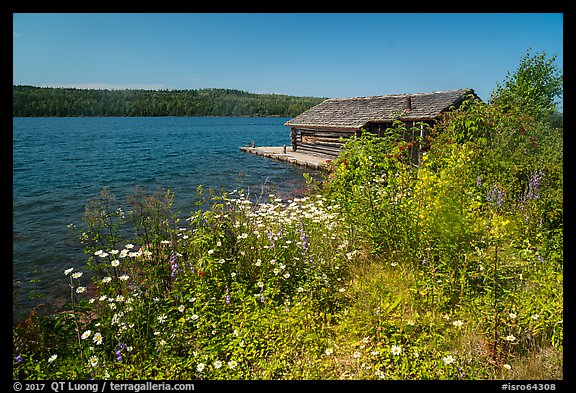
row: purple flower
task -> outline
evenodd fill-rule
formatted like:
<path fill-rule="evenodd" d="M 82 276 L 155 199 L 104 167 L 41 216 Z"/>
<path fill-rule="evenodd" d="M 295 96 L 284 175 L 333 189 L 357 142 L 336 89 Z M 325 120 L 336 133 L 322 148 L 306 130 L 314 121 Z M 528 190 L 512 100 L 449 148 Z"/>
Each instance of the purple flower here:
<path fill-rule="evenodd" d="M 544 174 L 542 171 L 538 170 L 529 180 L 528 189 L 526 192 L 525 198 L 528 199 L 539 199 L 539 186 Z"/>
<path fill-rule="evenodd" d="M 179 270 L 179 267 L 177 263 L 176 262 L 176 257 L 174 253 L 174 250 L 171 250 L 170 264 L 171 270 L 171 277 L 175 277 Z"/>
<path fill-rule="evenodd" d="M 263 304 L 265 301 L 265 300 L 264 296 L 262 292 L 263 291 L 263 287 L 262 286 L 260 296 L 260 300 Z"/>
<path fill-rule="evenodd" d="M 125 349 L 127 347 L 125 343 L 121 343 L 118 345 L 118 349 L 114 351 L 115 353 L 115 358 L 117 362 L 118 362 L 122 361 L 123 357 L 122 358 L 122 353 L 121 351 Z"/>
<path fill-rule="evenodd" d="M 19 363 L 22 363 L 24 360 L 21 355 L 17 355 L 19 356 L 16 356 L 15 360 Z"/>
<path fill-rule="evenodd" d="M 227 286 L 226 288 L 226 292 L 225 301 L 226 305 L 230 305 L 230 299 L 229 290 Z"/>
<path fill-rule="evenodd" d="M 301 234 L 300 239 L 302 243 L 302 246 L 305 251 L 308 251 L 308 238 L 304 230 L 304 226 L 302 222 L 301 224 L 301 228 L 300 232 Z"/>
<path fill-rule="evenodd" d="M 482 186 L 482 181 L 480 176 L 478 176 L 477 179 L 477 186 L 480 187 Z"/>
<path fill-rule="evenodd" d="M 501 208 L 504 200 L 505 194 L 504 192 L 499 185 L 495 184 L 494 185 L 491 191 L 487 192 L 486 196 L 489 203 L 493 205 L 495 204 L 500 208 Z"/>
<path fill-rule="evenodd" d="M 276 247 L 275 246 L 274 239 L 274 234 L 270 229 L 267 234 L 267 236 L 272 248 Z"/>

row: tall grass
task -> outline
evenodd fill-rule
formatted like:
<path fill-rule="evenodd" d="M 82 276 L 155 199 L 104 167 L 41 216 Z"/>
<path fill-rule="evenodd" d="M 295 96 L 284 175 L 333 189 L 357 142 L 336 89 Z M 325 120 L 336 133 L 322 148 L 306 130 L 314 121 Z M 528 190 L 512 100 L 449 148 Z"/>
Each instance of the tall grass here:
<path fill-rule="evenodd" d="M 561 379 L 563 346 L 562 139 L 559 131 L 524 117 L 506 115 L 487 105 L 474 105 L 453 113 L 436 126 L 430 148 L 419 167 L 411 164 L 408 151 L 420 141 L 404 141 L 394 137 L 402 131 L 395 125 L 386 138 L 363 137 L 349 141 L 329 176 L 305 197 L 283 200 L 275 196 L 255 196 L 236 191 L 211 198 L 212 207 L 183 216 L 171 209 L 174 196 L 169 192 L 137 192 L 122 205 L 106 190 L 87 204 L 80 239 L 86 244 L 87 262 L 85 270 L 66 269 L 62 277 L 70 282 L 70 300 L 62 312 L 47 317 L 34 313 L 13 328 L 13 378 L 18 379 L 529 379 Z"/>

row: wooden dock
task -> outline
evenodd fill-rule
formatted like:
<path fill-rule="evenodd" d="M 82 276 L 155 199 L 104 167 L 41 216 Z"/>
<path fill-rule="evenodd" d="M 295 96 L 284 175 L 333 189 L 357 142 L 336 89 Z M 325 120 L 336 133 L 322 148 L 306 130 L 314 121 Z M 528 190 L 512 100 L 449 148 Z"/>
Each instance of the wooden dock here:
<path fill-rule="evenodd" d="M 333 159 L 330 157 L 324 157 L 303 152 L 292 151 L 290 147 L 286 147 L 282 146 L 278 147 L 272 147 L 268 146 L 262 147 L 250 147 L 246 146 L 244 147 L 240 147 L 240 150 L 246 152 L 265 157 L 288 162 L 294 164 L 318 170 L 328 170 L 328 165 Z"/>

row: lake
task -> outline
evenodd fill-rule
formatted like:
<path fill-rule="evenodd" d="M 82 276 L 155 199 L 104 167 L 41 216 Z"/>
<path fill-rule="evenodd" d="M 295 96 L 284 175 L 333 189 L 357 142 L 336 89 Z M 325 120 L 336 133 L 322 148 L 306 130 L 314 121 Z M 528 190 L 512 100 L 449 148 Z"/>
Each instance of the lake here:
<path fill-rule="evenodd" d="M 290 146 L 289 129 L 283 125 L 288 119 L 282 118 L 178 117 L 127 118 L 13 118 L 13 319 L 18 320 L 37 305 L 45 305 L 44 310 L 65 301 L 68 294 L 67 281 L 62 271 L 68 268 L 85 269 L 87 258 L 74 232 L 68 228 L 69 223 L 81 227 L 85 203 L 98 195 L 102 187 L 108 187 L 121 203 L 138 185 L 154 192 L 157 188 L 170 189 L 175 195 L 174 208 L 186 215 L 195 210 L 196 192 L 199 185 L 218 192 L 242 189 L 255 195 L 272 193 L 284 198 L 300 196 L 307 187 L 303 175 L 306 171 L 320 178 L 319 172 L 242 152 L 238 148 L 255 142 L 257 146 Z"/>

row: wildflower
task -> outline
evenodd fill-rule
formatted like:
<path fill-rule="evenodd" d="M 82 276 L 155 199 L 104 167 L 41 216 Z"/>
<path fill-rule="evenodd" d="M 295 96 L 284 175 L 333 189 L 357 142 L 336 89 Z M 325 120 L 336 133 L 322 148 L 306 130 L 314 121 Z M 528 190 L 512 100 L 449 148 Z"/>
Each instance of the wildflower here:
<path fill-rule="evenodd" d="M 222 365 L 222 362 L 220 360 L 216 360 L 213 364 L 213 365 L 215 369 L 219 369 Z"/>
<path fill-rule="evenodd" d="M 111 266 L 114 267 L 118 267 L 120 263 L 121 262 L 117 259 L 116 259 L 112 261 L 111 262 Z"/>
<path fill-rule="evenodd" d="M 377 356 L 381 353 L 377 350 L 375 350 L 371 352 L 370 355 L 373 356 Z"/>
<path fill-rule="evenodd" d="M 341 288 L 340 287 L 339 292 L 345 292 L 345 288 Z"/>
<path fill-rule="evenodd" d="M 534 320 L 537 320 L 539 317 L 539 315 L 537 314 L 535 314 L 530 317 Z"/>
<path fill-rule="evenodd" d="M 385 373 L 381 370 L 376 370 L 375 372 L 375 376 L 376 376 L 381 379 L 385 379 L 386 377 Z"/>
<path fill-rule="evenodd" d="M 124 258 L 128 255 L 128 251 L 127 249 L 123 249 L 123 251 L 122 249 L 119 255 L 120 258 Z"/>
<path fill-rule="evenodd" d="M 512 367 L 508 364 L 504 364 L 503 367 L 504 368 L 508 370 L 510 370 Z"/>
<path fill-rule="evenodd" d="M 21 355 L 17 355 L 19 356 L 16 356 L 15 360 L 19 363 L 22 363 L 24 360 Z"/>
<path fill-rule="evenodd" d="M 105 276 L 102 280 L 102 283 L 105 283 L 103 284 L 111 282 L 112 278 L 108 276 L 106 278 Z"/>
<path fill-rule="evenodd" d="M 97 250 L 94 254 L 94 255 L 99 256 L 105 251 L 101 250 Z"/>
<path fill-rule="evenodd" d="M 157 319 L 159 322 L 160 323 L 164 323 L 167 318 L 168 317 L 164 314 L 159 316 L 158 315 Z"/>
<path fill-rule="evenodd" d="M 394 356 L 396 356 L 400 354 L 402 350 L 400 346 L 394 345 L 393 347 L 392 345 L 391 351 Z"/>
<path fill-rule="evenodd" d="M 76 279 L 80 278 L 83 274 L 82 272 L 76 272 L 72 274 L 72 278 Z"/>
<path fill-rule="evenodd" d="M 96 367 L 98 363 L 98 358 L 96 356 L 92 356 L 89 361 L 89 365 L 92 367 Z"/>
<path fill-rule="evenodd" d="M 197 366 L 197 371 L 202 372 L 204 370 L 205 366 L 205 364 L 203 363 L 199 363 Z"/>
<path fill-rule="evenodd" d="M 370 340 L 370 338 L 371 337 L 367 336 L 363 338 L 362 342 L 366 344 L 368 344 Z"/>
<path fill-rule="evenodd" d="M 105 252 L 103 252 L 98 256 L 102 258 L 106 258 L 109 254 Z"/>
<path fill-rule="evenodd" d="M 48 360 L 49 364 L 50 363 L 54 362 L 57 358 L 57 355 L 55 354 L 54 354 L 50 356 Z"/>
<path fill-rule="evenodd" d="M 453 324 L 455 327 L 459 328 L 463 326 L 463 322 L 460 320 L 456 320 L 458 321 L 454 321 Z"/>
<path fill-rule="evenodd" d="M 237 362 L 233 360 L 232 360 L 227 363 L 229 368 L 232 369 L 236 367 L 237 366 Z"/>
<path fill-rule="evenodd" d="M 513 335 L 507 335 L 505 339 L 507 341 L 508 341 L 512 342 L 516 340 L 516 337 Z"/>
<path fill-rule="evenodd" d="M 286 279 L 288 279 L 290 277 L 290 273 L 287 272 L 282 276 Z"/>
<path fill-rule="evenodd" d="M 539 199 L 539 185 L 544 173 L 540 171 L 537 171 L 534 175 L 534 176 L 529 179 L 528 189 L 525 195 L 525 198 L 530 199 Z"/>
<path fill-rule="evenodd" d="M 79 293 L 84 293 L 86 290 L 86 288 L 81 286 L 80 286 L 76 289 L 76 293 L 81 294 Z"/>
<path fill-rule="evenodd" d="M 124 296 L 122 295 L 117 295 L 115 299 L 116 302 L 123 302 L 124 300 Z"/>
<path fill-rule="evenodd" d="M 84 340 L 88 338 L 91 334 L 91 331 L 90 330 L 86 330 L 81 336 L 82 339 Z"/>
<path fill-rule="evenodd" d="M 213 249 L 209 249 L 211 250 L 208 250 L 208 255 L 212 255 L 215 251 Z"/>
<path fill-rule="evenodd" d="M 301 293 L 302 292 L 305 290 L 301 287 L 299 287 L 298 286 L 297 291 Z"/>
<path fill-rule="evenodd" d="M 328 356 L 329 356 L 333 353 L 333 349 L 332 348 L 328 348 L 325 350 L 325 354 Z"/>
<path fill-rule="evenodd" d="M 126 249 L 130 249 L 134 248 L 134 245 L 129 243 L 129 245 L 128 243 L 125 247 Z"/>
<path fill-rule="evenodd" d="M 255 267 L 256 265 L 257 267 L 261 266 L 262 261 L 260 260 L 262 259 L 258 259 L 255 263 Z"/>
<path fill-rule="evenodd" d="M 94 334 L 93 338 L 93 342 L 97 345 L 101 345 L 102 343 L 102 339 L 103 339 L 102 335 L 98 332 Z"/>
<path fill-rule="evenodd" d="M 353 354 L 353 357 L 356 358 L 360 358 L 362 356 L 361 352 L 357 351 L 356 350 Z"/>
<path fill-rule="evenodd" d="M 129 276 L 127 275 L 123 275 L 118 278 L 123 281 L 127 281 L 129 278 Z"/>
<path fill-rule="evenodd" d="M 456 360 L 451 356 L 453 355 L 448 355 L 443 358 L 444 365 L 448 365 L 454 362 Z"/>
<path fill-rule="evenodd" d="M 180 305 L 178 308 L 179 313 L 180 312 L 184 312 L 185 311 L 185 307 L 184 305 Z"/>
<path fill-rule="evenodd" d="M 70 269 L 66 269 L 64 272 L 65 275 L 69 275 L 73 270 L 73 268 L 68 268 Z"/>
<path fill-rule="evenodd" d="M 300 239 L 302 243 L 302 249 L 303 247 L 304 251 L 308 251 L 308 237 L 307 237 L 305 232 L 304 231 L 304 226 L 302 222 L 301 224 L 301 234 Z"/>
<path fill-rule="evenodd" d="M 493 205 L 496 204 L 499 208 L 502 207 L 505 195 L 504 191 L 501 189 L 499 185 L 495 184 L 490 192 L 487 192 L 486 196 L 489 203 Z"/>
<path fill-rule="evenodd" d="M 514 313 L 510 313 L 509 316 L 511 319 L 514 319 L 518 316 Z"/>
<path fill-rule="evenodd" d="M 264 283 L 260 281 L 257 283 L 257 285 L 258 287 L 263 288 L 264 287 Z"/>
<path fill-rule="evenodd" d="M 114 249 L 110 251 L 111 256 L 112 255 L 115 255 L 119 253 L 119 250 Z"/>
<path fill-rule="evenodd" d="M 191 317 L 192 320 L 196 320 L 200 317 L 196 314 L 193 314 Z"/>

